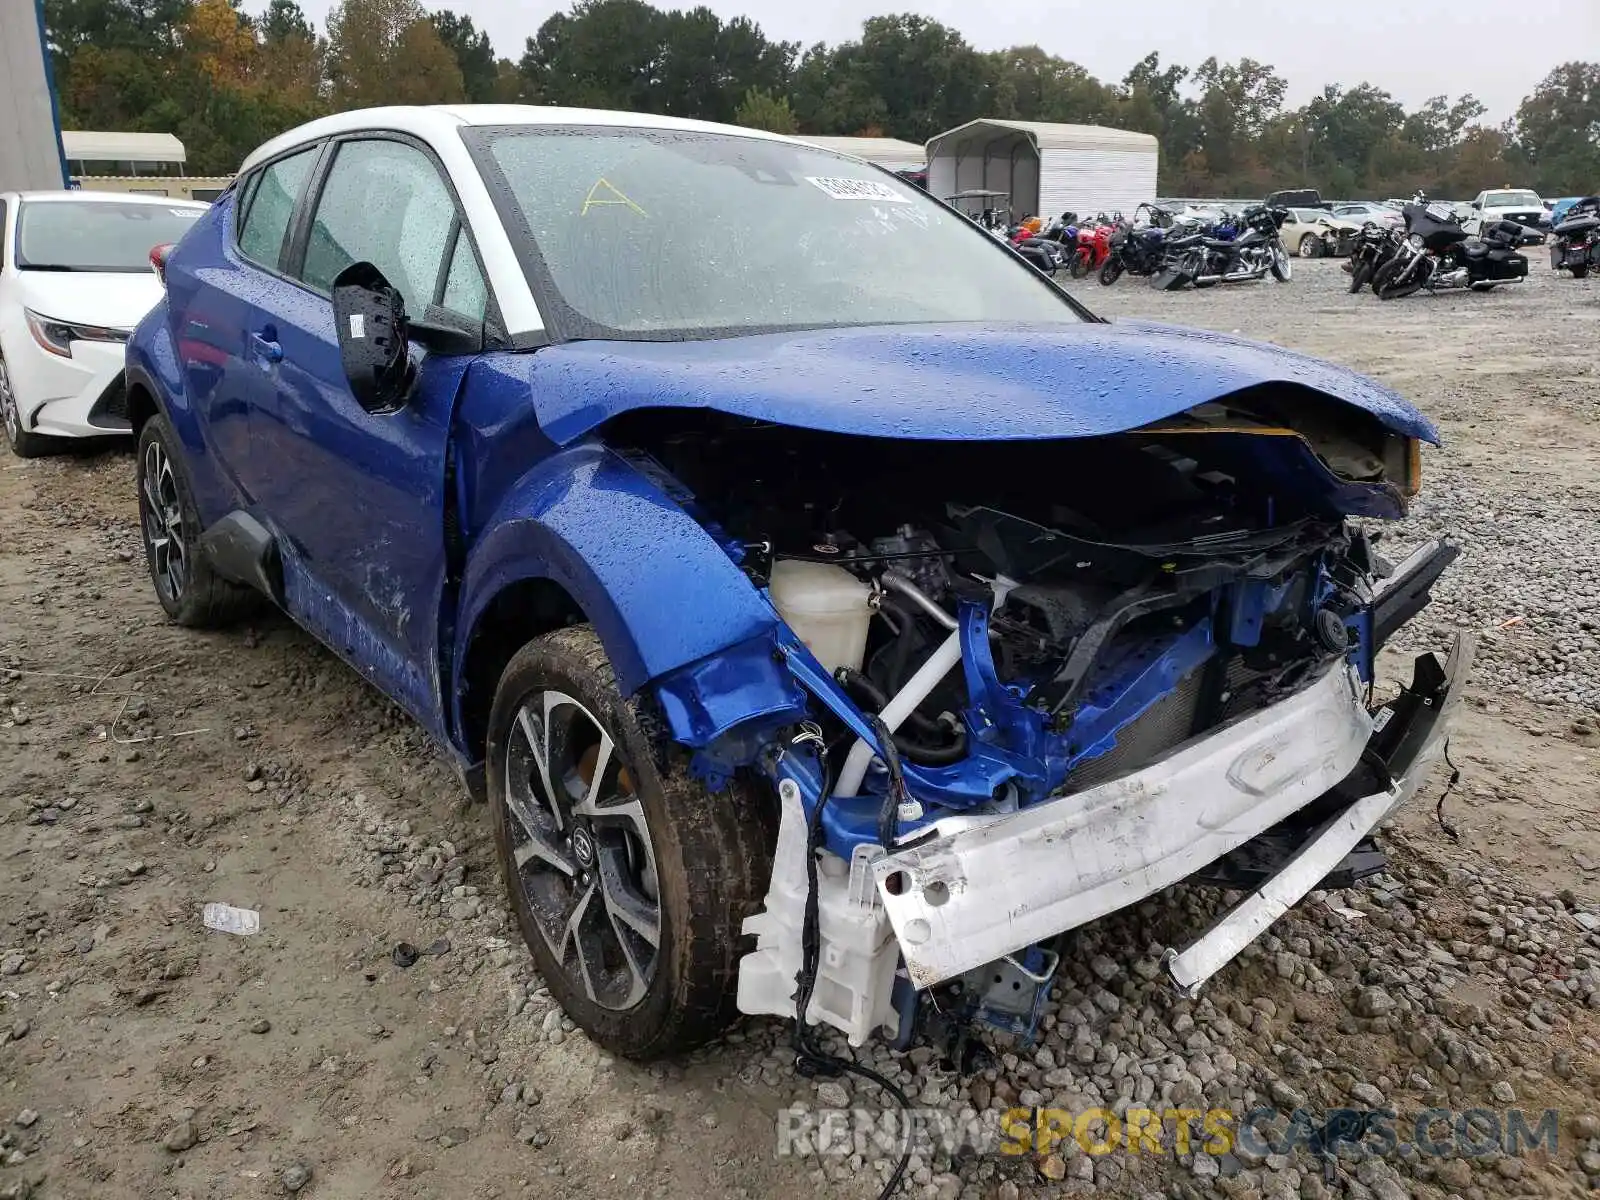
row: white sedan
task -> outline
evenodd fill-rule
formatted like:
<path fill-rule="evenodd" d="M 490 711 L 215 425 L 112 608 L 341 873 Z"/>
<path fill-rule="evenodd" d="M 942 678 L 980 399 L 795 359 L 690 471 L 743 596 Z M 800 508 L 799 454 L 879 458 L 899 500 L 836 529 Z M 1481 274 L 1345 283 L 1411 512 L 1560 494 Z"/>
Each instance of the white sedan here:
<path fill-rule="evenodd" d="M 197 202 L 79 191 L 0 193 L 0 414 L 12 452 L 24 458 L 48 453 L 66 439 L 130 433 L 123 392 L 124 343 L 135 326 L 163 294 L 149 256 L 156 247 L 176 242 L 209 206 Z"/>

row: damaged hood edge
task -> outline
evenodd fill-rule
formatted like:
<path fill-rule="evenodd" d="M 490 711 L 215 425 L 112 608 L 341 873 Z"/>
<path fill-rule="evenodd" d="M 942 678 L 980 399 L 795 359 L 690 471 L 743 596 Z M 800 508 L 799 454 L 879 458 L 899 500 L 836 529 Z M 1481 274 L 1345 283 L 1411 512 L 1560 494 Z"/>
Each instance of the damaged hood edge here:
<path fill-rule="evenodd" d="M 1204 331 L 1143 322 L 1019 325 L 954 324 L 860 327 L 673 342 L 577 341 L 501 358 L 498 368 L 527 382 L 543 433 L 559 445 L 571 444 L 618 415 L 646 408 L 708 409 L 743 418 L 837 433 L 921 440 L 1034 440 L 1104 436 L 1134 429 L 1256 386 L 1275 383 L 1312 390 L 1370 413 L 1390 430 L 1438 444 L 1435 426 L 1399 394 L 1349 369 L 1265 343 Z"/>

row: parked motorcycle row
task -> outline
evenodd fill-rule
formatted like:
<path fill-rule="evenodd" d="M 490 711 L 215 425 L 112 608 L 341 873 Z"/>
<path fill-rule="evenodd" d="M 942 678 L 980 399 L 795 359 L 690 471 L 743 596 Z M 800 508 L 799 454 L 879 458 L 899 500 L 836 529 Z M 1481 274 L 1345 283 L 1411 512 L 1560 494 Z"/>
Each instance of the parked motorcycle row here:
<path fill-rule="evenodd" d="M 1528 258 L 1516 250 L 1526 233 L 1521 225 L 1505 220 L 1486 223 L 1477 236 L 1468 235 L 1450 204 L 1429 203 L 1420 197 L 1402 209 L 1404 224 L 1400 227 L 1365 226 L 1344 269 L 1351 274 L 1349 290 L 1353 294 L 1367 287 L 1382 300 L 1397 299 L 1425 290 L 1433 292 L 1463 288 L 1485 293 L 1503 284 L 1519 282 L 1528 275 Z M 1600 197 L 1591 196 L 1579 201 L 1551 231 L 1551 266 L 1581 279 L 1600 264 Z"/>
<path fill-rule="evenodd" d="M 1065 269 L 1074 280 L 1096 275 L 1102 285 L 1112 286 L 1124 275 L 1146 278 L 1152 287 L 1169 291 L 1272 278 L 1287 283 L 1292 275 L 1291 257 L 1280 233 L 1288 209 L 1263 203 L 1212 218 L 1180 215 L 1156 203 L 1143 203 L 1130 219 L 1117 212 L 1082 219 L 1070 211 L 1046 222 L 1036 217 L 1013 226 L 1003 208 L 986 209 L 977 221 L 1051 278 Z M 1483 292 L 1525 279 L 1529 260 L 1517 249 L 1527 234 L 1522 225 L 1504 220 L 1485 222 L 1477 235 L 1468 234 L 1451 204 L 1427 201 L 1420 193 L 1402 209 L 1403 224 L 1368 222 L 1354 239 L 1344 270 L 1350 275 L 1350 293 L 1368 288 L 1382 300 L 1399 299 L 1421 291 L 1461 289 Z M 1551 230 L 1551 267 L 1581 280 L 1600 267 L 1600 196 L 1589 196 L 1577 202 Z"/>
<path fill-rule="evenodd" d="M 1010 228 L 997 228 L 988 212 L 981 221 L 1044 274 L 1052 277 L 1065 268 L 1074 280 L 1096 275 L 1103 285 L 1113 285 L 1124 275 L 1144 277 L 1157 289 L 1166 290 L 1259 280 L 1269 275 L 1284 283 L 1291 278 L 1291 261 L 1279 231 L 1287 210 L 1257 204 L 1237 214 L 1224 214 L 1214 219 L 1183 218 L 1154 203 L 1144 203 L 1129 220 L 1121 214 L 1101 214 L 1082 220 L 1071 211 L 1042 224 L 1036 217 Z"/>

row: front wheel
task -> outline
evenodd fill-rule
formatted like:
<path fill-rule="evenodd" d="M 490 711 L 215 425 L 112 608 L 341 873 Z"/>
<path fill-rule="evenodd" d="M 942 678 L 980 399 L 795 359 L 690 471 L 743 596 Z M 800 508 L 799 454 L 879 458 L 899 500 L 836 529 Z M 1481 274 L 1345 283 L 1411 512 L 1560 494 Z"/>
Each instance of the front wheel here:
<path fill-rule="evenodd" d="M 1085 249 L 1080 249 L 1074 255 L 1070 270 L 1071 279 L 1080 280 L 1088 276 L 1091 270 L 1092 258 L 1090 252 Z"/>
<path fill-rule="evenodd" d="M 1571 273 L 1574 279 L 1582 280 L 1587 277 L 1590 269 L 1588 263 L 1583 263 L 1575 265 L 1571 269 Z"/>
<path fill-rule="evenodd" d="M 1359 293 L 1366 285 L 1372 276 L 1372 269 L 1369 263 L 1365 261 L 1357 262 L 1352 271 L 1348 292 L 1352 294 Z"/>
<path fill-rule="evenodd" d="M 1098 276 L 1101 285 L 1110 286 L 1116 283 L 1123 271 L 1123 267 L 1120 259 L 1110 258 L 1102 267 Z"/>
<path fill-rule="evenodd" d="M 640 1060 L 679 1054 L 714 1038 L 733 1018 L 744 919 L 758 908 L 769 880 L 776 810 L 742 780 L 715 794 L 694 778 L 646 701 L 620 695 L 611 665 L 593 629 L 575 625 L 529 642 L 513 657 L 500 679 L 489 718 L 487 785 L 500 868 L 520 930 L 544 981 L 561 1007 L 593 1041 L 613 1053 Z"/>
<path fill-rule="evenodd" d="M 1381 300 L 1389 300 L 1407 297 L 1416 292 L 1421 286 L 1419 275 L 1415 274 L 1402 283 L 1394 283 L 1405 265 L 1398 257 L 1384 265 L 1373 278 L 1372 287 Z"/>
<path fill-rule="evenodd" d="M 19 458 L 31 458 L 40 457 L 56 450 L 58 439 L 23 430 L 21 419 L 20 404 L 13 391 L 4 360 L 0 358 L 0 420 L 3 424 L 8 444 L 13 454 Z"/>
<path fill-rule="evenodd" d="M 1289 255 L 1280 240 L 1272 246 L 1270 252 L 1271 256 L 1270 270 L 1275 279 L 1280 282 L 1289 282 L 1292 274 L 1292 268 Z"/>

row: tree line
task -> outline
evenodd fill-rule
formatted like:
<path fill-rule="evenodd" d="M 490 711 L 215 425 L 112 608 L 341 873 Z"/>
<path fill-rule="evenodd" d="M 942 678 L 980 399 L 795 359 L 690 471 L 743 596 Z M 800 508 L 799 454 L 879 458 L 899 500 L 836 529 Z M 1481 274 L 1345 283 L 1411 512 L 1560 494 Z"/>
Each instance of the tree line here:
<path fill-rule="evenodd" d="M 46 29 L 63 123 L 70 128 L 175 133 L 188 147 L 190 174 L 227 174 L 256 144 L 321 113 L 380 104 L 510 102 L 601 107 L 731 122 L 794 133 L 889 136 L 917 142 L 979 116 L 1116 126 L 1151 133 L 1160 139 L 1160 191 L 1172 195 L 1253 196 L 1283 186 L 1314 186 L 1331 196 L 1430 194 L 1460 198 L 1500 184 L 1532 185 L 1547 195 L 1585 194 L 1600 189 L 1600 62 L 1569 62 L 1555 67 L 1503 125 L 1484 124 L 1485 107 L 1471 95 L 1434 97 L 1412 110 L 1374 84 L 1328 85 L 1309 104 L 1285 107 L 1286 81 L 1267 63 L 1209 58 L 1194 67 L 1165 63 L 1152 52 L 1117 82 L 1099 80 L 1080 65 L 1029 45 L 985 53 L 938 21 L 907 13 L 869 18 L 856 41 L 809 46 L 772 40 L 748 18 L 721 19 L 708 8 L 664 11 L 642 0 L 583 0 L 543 22 L 515 60 L 500 56 L 470 18 L 409 0 L 339 0 L 318 32 L 293 0 L 272 0 L 259 16 L 241 11 L 241 0 L 45 0 Z"/>

